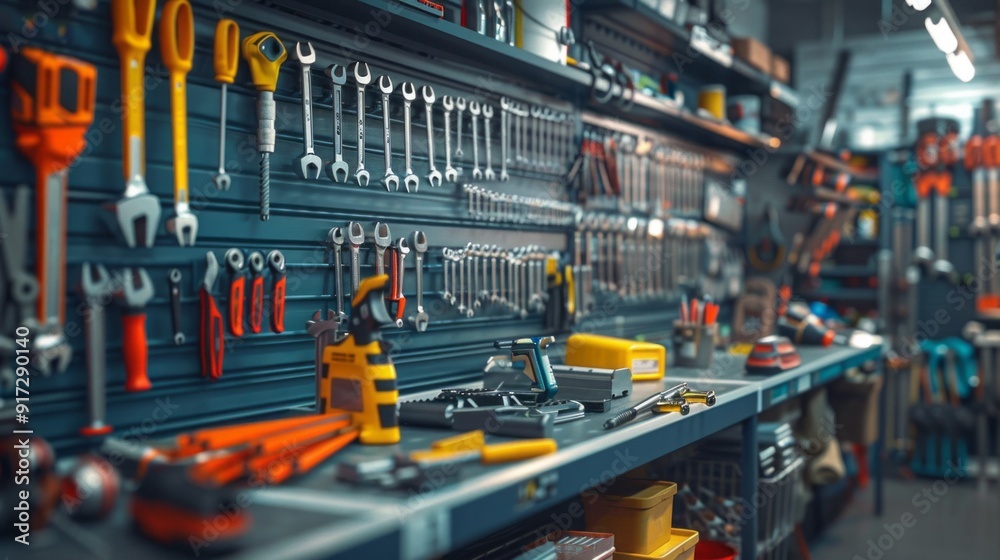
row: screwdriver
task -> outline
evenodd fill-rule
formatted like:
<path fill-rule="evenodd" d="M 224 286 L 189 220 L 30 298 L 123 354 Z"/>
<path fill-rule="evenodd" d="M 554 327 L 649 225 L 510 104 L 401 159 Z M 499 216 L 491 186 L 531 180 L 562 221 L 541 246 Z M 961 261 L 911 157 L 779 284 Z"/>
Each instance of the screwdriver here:
<path fill-rule="evenodd" d="M 274 152 L 276 135 L 274 123 L 276 114 L 276 107 L 273 95 L 276 88 L 280 67 L 287 57 L 287 51 L 276 35 L 271 32 L 259 32 L 244 39 L 242 45 L 242 53 L 250 67 L 253 85 L 259 92 L 256 109 L 258 123 L 257 132 L 257 148 L 261 155 L 259 178 L 260 200 L 260 220 L 265 221 L 269 219 L 270 183 L 270 165 L 269 155 Z"/>
<path fill-rule="evenodd" d="M 225 169 L 225 145 L 227 114 L 227 85 L 233 83 L 238 70 L 239 40 L 239 28 L 237 23 L 230 19 L 221 19 L 217 24 L 215 32 L 213 59 L 215 80 L 221 83 L 220 112 L 219 161 L 219 168 L 213 179 L 218 190 L 228 190 L 231 180 Z"/>
<path fill-rule="evenodd" d="M 688 383 L 681 383 L 667 390 L 655 394 L 636 405 L 616 415 L 604 423 L 604 429 L 613 429 L 634 419 L 642 412 L 653 409 L 659 402 L 678 398 L 680 394 L 688 391 Z"/>

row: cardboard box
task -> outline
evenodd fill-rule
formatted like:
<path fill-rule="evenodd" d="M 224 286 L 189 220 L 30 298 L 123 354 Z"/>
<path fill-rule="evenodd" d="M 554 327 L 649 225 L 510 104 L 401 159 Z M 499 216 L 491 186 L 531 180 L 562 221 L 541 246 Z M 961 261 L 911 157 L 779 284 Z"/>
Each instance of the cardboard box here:
<path fill-rule="evenodd" d="M 771 75 L 777 80 L 786 84 L 790 83 L 790 64 L 788 60 L 776 54 L 772 54 L 771 69 Z"/>
<path fill-rule="evenodd" d="M 745 61 L 754 67 L 768 74 L 772 72 L 771 65 L 772 54 L 769 47 L 763 43 L 753 38 L 734 38 L 732 42 L 733 51 L 735 56 Z"/>

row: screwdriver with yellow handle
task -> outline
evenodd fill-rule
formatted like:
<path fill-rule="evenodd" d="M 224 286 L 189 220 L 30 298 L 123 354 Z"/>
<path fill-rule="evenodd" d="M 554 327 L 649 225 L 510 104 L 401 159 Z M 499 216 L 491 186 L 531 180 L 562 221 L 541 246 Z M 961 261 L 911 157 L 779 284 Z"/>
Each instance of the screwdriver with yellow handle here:
<path fill-rule="evenodd" d="M 287 58 L 287 50 L 275 34 L 271 32 L 259 32 L 244 39 L 242 43 L 242 54 L 249 64 L 253 85 L 259 92 L 256 107 L 258 125 L 257 130 L 257 149 L 261 155 L 259 177 L 260 201 L 260 219 L 265 222 L 269 217 L 270 195 L 270 166 L 269 155 L 274 152 L 276 135 L 275 126 L 276 106 L 273 94 L 276 88 L 280 67 Z"/>
<path fill-rule="evenodd" d="M 175 233 L 180 246 L 194 246 L 199 224 L 197 218 L 190 210 L 189 195 L 186 84 L 186 77 L 193 67 L 194 43 L 194 20 L 191 4 L 186 0 L 168 0 L 162 10 L 159 29 L 161 57 L 169 72 L 173 139 L 174 181 L 174 202 L 175 216 L 167 222 L 167 228 Z"/>
<path fill-rule="evenodd" d="M 220 113 L 219 154 L 219 165 L 217 173 L 213 178 L 213 182 L 218 190 L 229 190 L 231 179 L 225 168 L 225 146 L 227 119 L 227 85 L 234 83 L 238 71 L 239 53 L 239 28 L 237 23 L 230 19 L 220 19 L 216 26 L 213 53 L 215 80 L 221 83 Z"/>
<path fill-rule="evenodd" d="M 410 460 L 423 466 L 439 463 L 454 463 L 479 462 L 483 464 L 497 464 L 527 459 L 554 453 L 559 449 L 555 440 L 549 438 L 537 439 L 529 439 L 506 443 L 486 445 L 484 431 L 474 431 L 435 442 L 431 449 L 413 452 L 409 456 Z"/>

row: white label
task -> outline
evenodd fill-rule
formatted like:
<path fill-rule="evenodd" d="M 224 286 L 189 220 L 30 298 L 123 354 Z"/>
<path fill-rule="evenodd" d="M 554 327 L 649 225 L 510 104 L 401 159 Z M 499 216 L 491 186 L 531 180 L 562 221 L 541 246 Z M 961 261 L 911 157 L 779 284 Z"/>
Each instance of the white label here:
<path fill-rule="evenodd" d="M 631 370 L 633 374 L 640 373 L 657 373 L 660 371 L 658 359 L 633 359 L 632 362 Z"/>

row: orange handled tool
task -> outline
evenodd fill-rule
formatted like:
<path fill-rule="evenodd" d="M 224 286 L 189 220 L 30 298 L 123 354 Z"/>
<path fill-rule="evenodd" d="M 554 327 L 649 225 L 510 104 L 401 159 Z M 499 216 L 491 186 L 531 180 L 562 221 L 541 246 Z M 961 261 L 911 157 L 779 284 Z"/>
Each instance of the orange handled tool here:
<path fill-rule="evenodd" d="M 250 332 L 256 334 L 262 333 L 263 321 L 264 291 L 264 279 L 263 275 L 264 257 L 262 253 L 255 251 L 250 254 L 248 258 L 251 277 L 250 303 L 249 322 Z"/>
<path fill-rule="evenodd" d="M 224 259 L 229 270 L 230 280 L 228 298 L 228 321 L 230 333 L 237 337 L 242 337 L 244 333 L 243 321 L 244 311 L 246 277 L 243 272 L 244 266 L 244 259 L 243 254 L 239 249 L 231 248 L 225 254 Z"/>
<path fill-rule="evenodd" d="M 213 380 L 218 379 L 222 374 L 224 351 L 224 342 L 223 320 L 212 292 L 218 275 L 218 264 L 213 252 L 208 252 L 206 256 L 207 268 L 200 291 L 200 343 L 202 376 L 209 377 Z"/>
<path fill-rule="evenodd" d="M 220 19 L 216 26 L 213 57 L 214 64 L 215 80 L 221 83 L 219 157 L 218 170 L 213 180 L 218 190 L 228 190 L 232 180 L 225 169 L 225 145 L 227 114 L 227 85 L 233 83 L 238 70 L 239 52 L 239 28 L 237 23 L 230 19 Z"/>
<path fill-rule="evenodd" d="M 146 315 L 143 311 L 145 306 L 154 294 L 152 282 L 147 272 L 142 268 L 133 269 L 124 268 L 121 279 L 121 290 L 118 295 L 125 309 L 123 315 L 123 351 L 126 374 L 126 391 L 133 392 L 149 390 L 151 386 L 148 376 L 148 344 L 146 330 Z"/>
<path fill-rule="evenodd" d="M 284 331 L 284 325 L 286 286 L 286 274 L 285 259 L 283 255 L 280 251 L 274 250 L 268 254 L 267 260 L 272 273 L 272 284 L 270 321 L 271 331 L 275 333 L 280 333 Z"/>
<path fill-rule="evenodd" d="M 66 208 L 68 168 L 85 147 L 85 133 L 93 120 L 97 72 L 94 66 L 72 58 L 57 55 L 35 48 L 27 47 L 13 60 L 12 111 L 17 146 L 36 168 L 36 198 L 38 242 L 36 246 L 36 265 L 40 293 L 37 299 L 36 318 L 50 346 L 41 349 L 49 356 L 59 358 L 58 370 L 63 372 L 69 361 L 72 351 L 61 330 L 65 318 Z M 39 368 L 45 373 L 49 367 L 49 360 L 43 357 Z"/>
<path fill-rule="evenodd" d="M 173 130 L 174 196 L 175 217 L 166 223 L 169 230 L 173 230 L 180 246 L 194 246 L 198 229 L 198 218 L 190 211 L 189 194 L 186 89 L 186 77 L 193 65 L 194 47 L 194 20 L 191 5 L 187 0 L 169 0 L 163 7 L 160 19 L 160 41 L 161 57 L 170 74 L 171 118 Z"/>

